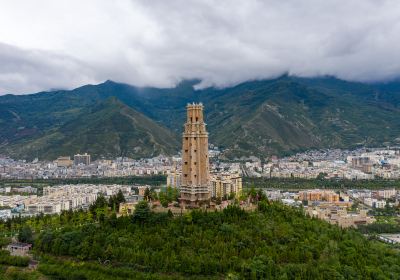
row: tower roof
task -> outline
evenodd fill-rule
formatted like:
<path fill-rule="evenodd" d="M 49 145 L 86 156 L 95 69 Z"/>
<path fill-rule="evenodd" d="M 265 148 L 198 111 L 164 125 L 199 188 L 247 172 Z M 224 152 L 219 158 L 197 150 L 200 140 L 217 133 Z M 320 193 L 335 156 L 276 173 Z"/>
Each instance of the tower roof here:
<path fill-rule="evenodd" d="M 189 103 L 187 104 L 187 108 L 202 108 L 204 107 L 202 103 L 200 102 L 201 103 L 196 103 L 192 102 L 194 103 Z"/>

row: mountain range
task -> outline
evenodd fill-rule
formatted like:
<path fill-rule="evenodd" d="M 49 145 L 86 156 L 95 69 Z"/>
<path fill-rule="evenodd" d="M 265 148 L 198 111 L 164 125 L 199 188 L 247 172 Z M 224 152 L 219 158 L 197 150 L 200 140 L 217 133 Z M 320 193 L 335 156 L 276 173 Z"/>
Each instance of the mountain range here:
<path fill-rule="evenodd" d="M 195 90 L 194 86 L 200 81 L 194 80 L 184 81 L 173 88 L 138 87 L 109 81 L 96 85 L 86 85 L 73 90 L 60 90 L 24 95 L 0 95 L 0 153 L 15 158 L 34 159 L 54 159 L 59 156 L 85 152 L 91 153 L 94 158 L 125 156 L 135 158 L 154 156 L 160 154 L 176 154 L 180 148 L 180 137 L 185 119 L 186 103 L 201 102 L 205 105 L 205 115 L 211 143 L 224 149 L 224 155 L 228 158 L 247 156 L 267 157 L 274 154 L 284 155 L 309 149 L 332 148 L 353 148 L 361 146 L 373 146 L 396 145 L 400 140 L 400 82 L 394 82 L 370 84 L 344 81 L 333 77 L 305 78 L 283 76 L 275 79 L 246 82 L 232 87 Z"/>

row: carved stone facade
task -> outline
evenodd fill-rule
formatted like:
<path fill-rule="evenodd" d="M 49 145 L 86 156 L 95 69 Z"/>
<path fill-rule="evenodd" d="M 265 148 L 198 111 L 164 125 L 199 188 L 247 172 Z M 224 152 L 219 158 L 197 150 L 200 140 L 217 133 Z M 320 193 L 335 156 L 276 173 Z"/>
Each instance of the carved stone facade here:
<path fill-rule="evenodd" d="M 204 123 L 203 112 L 203 104 L 187 104 L 187 120 L 184 126 L 182 153 L 182 174 L 180 191 L 181 195 L 180 199 L 183 206 L 198 207 L 203 204 L 207 204 L 210 199 L 210 177 L 208 151 L 208 134 L 206 131 L 206 124 Z"/>

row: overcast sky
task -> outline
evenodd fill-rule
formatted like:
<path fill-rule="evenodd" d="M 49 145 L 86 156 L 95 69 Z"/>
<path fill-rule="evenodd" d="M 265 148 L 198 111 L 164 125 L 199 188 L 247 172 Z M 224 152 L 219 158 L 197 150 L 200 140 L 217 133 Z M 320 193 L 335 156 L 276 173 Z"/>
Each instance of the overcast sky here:
<path fill-rule="evenodd" d="M 347 80 L 372 81 L 392 79 L 400 76 L 400 0 L 358 0 L 287 0 L 283 1 L 227 0 L 208 1 L 172 0 L 115 1 L 105 0 L 0 0 L 0 93 L 28 93 L 57 88 L 73 88 L 89 83 L 100 83 L 107 79 L 142 86 L 172 87 L 182 79 L 199 78 L 203 80 L 201 86 L 215 85 L 221 87 L 238 83 L 246 80 L 276 77 L 284 73 L 302 76 L 333 75 Z"/>

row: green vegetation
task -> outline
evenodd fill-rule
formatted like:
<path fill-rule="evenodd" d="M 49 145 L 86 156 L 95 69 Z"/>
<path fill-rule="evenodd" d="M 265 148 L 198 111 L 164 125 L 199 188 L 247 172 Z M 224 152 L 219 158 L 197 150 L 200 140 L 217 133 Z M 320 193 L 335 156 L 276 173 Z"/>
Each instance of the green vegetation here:
<path fill-rule="evenodd" d="M 372 190 L 389 188 L 393 188 L 400 189 L 400 180 L 375 179 L 373 180 L 357 180 L 337 179 L 339 180 L 331 179 L 333 180 L 325 179 L 312 179 L 290 178 L 266 178 L 244 177 L 244 186 L 247 188 L 253 187 L 260 188 L 281 189 L 285 190 L 308 189 L 316 189 L 314 188 L 323 189 L 368 189 Z"/>
<path fill-rule="evenodd" d="M 158 199 L 159 199 L 161 204 L 163 207 L 167 207 L 169 203 L 176 202 L 178 201 L 179 193 L 178 189 L 168 186 L 165 190 L 165 192 L 163 191 L 159 193 Z"/>
<path fill-rule="evenodd" d="M 255 212 L 245 212 L 237 206 L 231 206 L 220 212 L 196 210 L 175 218 L 169 213 L 153 213 L 146 202 L 140 202 L 132 216 L 116 217 L 108 202 L 101 196 L 88 212 L 65 212 L 58 216 L 46 216 L 33 218 L 22 221 L 12 221 L 10 227 L 21 227 L 28 225 L 34 230 L 35 242 L 34 250 L 40 261 L 37 272 L 31 277 L 48 277 L 43 279 L 238 279 L 397 279 L 400 275 L 400 252 L 385 244 L 368 240 L 355 230 L 344 230 L 320 220 L 305 217 L 301 209 L 290 208 L 277 203 L 270 203 L 262 197 Z"/>
<path fill-rule="evenodd" d="M 166 183 L 166 175 L 153 175 L 151 176 L 137 176 L 117 177 L 95 178 L 87 178 L 65 179 L 42 179 L 22 180 L 4 179 L 0 179 L 0 186 L 15 186 L 28 185 L 40 188 L 44 186 L 49 186 L 67 184 L 118 184 L 125 185 L 142 184 L 146 185 L 157 186 L 162 185 Z"/>
<path fill-rule="evenodd" d="M 21 158 L 53 159 L 62 154 L 69 155 L 79 152 L 89 152 L 96 157 L 128 156 L 133 157 L 150 156 L 160 153 L 176 153 L 179 149 L 179 139 L 185 117 L 185 107 L 188 102 L 203 102 L 206 110 L 206 120 L 210 134 L 210 142 L 226 149 L 226 153 L 229 158 L 254 155 L 265 157 L 274 154 L 282 155 L 313 148 L 348 148 L 362 146 L 379 146 L 394 143 L 400 134 L 399 100 L 398 95 L 400 90 L 397 84 L 373 85 L 347 82 L 332 78 L 306 79 L 285 76 L 278 79 L 247 82 L 233 87 L 222 89 L 209 88 L 197 91 L 192 87 L 197 81 L 186 81 L 171 89 L 138 88 L 109 81 L 99 85 L 89 85 L 70 91 L 60 91 L 18 96 L 8 95 L 0 97 L 0 143 L 0 152 Z"/>
<path fill-rule="evenodd" d="M 373 224 L 365 225 L 359 225 L 358 228 L 359 231 L 364 234 L 376 234 L 389 233 L 387 234 L 394 233 L 392 234 L 397 233 L 396 234 L 400 232 L 400 225 L 399 223 L 395 224 L 389 223 L 382 223 L 378 222 Z"/>
<path fill-rule="evenodd" d="M 118 156 L 137 158 L 146 157 L 152 157 L 161 154 L 171 154 L 175 152 L 178 145 L 177 137 L 168 130 L 140 113 L 122 103 L 115 98 L 111 98 L 94 105 L 94 107 L 80 115 L 75 119 L 49 131 L 45 134 L 32 139 L 28 142 L 21 140 L 22 142 L 15 145 L 9 145 L 6 149 L 9 153 L 21 156 L 26 155 L 31 158 L 37 155 L 42 158 L 50 158 L 54 159 L 61 155 L 72 155 L 75 153 L 87 151 L 95 158 L 103 157 L 110 158 Z"/>
<path fill-rule="evenodd" d="M 28 266 L 29 262 L 29 257 L 23 257 L 15 256 L 11 256 L 9 252 L 4 250 L 0 250 L 0 265 L 6 265 L 13 266 L 24 267 Z"/>
<path fill-rule="evenodd" d="M 33 243 L 33 234 L 31 228 L 28 226 L 23 226 L 20 230 L 18 234 L 18 239 L 20 242 L 27 243 Z"/>
<path fill-rule="evenodd" d="M 358 227 L 358 230 L 363 233 L 368 234 L 394 233 L 400 233 L 400 219 L 398 216 L 399 212 L 399 208 L 395 207 L 386 207 L 383 209 L 373 209 L 368 212 L 376 218 L 376 222 L 372 224 L 366 225 L 362 225 Z"/>

